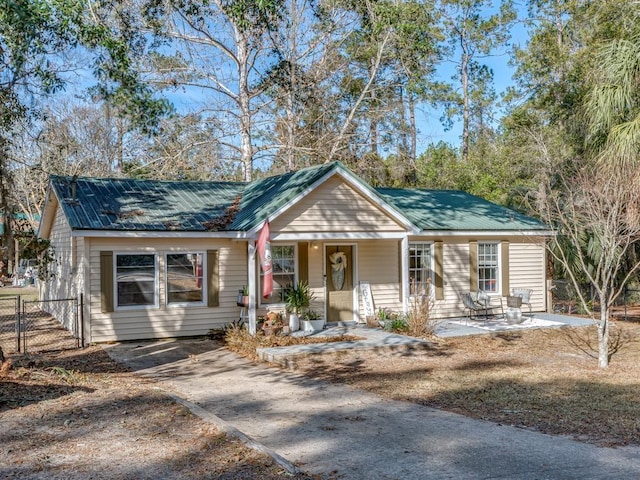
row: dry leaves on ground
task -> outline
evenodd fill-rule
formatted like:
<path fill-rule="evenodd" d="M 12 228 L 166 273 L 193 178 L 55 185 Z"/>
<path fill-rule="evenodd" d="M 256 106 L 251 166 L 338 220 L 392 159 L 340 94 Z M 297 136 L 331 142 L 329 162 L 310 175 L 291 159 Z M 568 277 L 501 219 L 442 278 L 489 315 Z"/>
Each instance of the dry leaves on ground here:
<path fill-rule="evenodd" d="M 41 479 L 207 479 L 244 479 L 248 478 L 275 479 L 289 478 L 310 479 L 314 477 L 301 474 L 293 477 L 287 474 L 268 457 L 244 446 L 241 442 L 222 434 L 212 425 L 202 420 L 171 400 L 150 381 L 134 375 L 112 361 L 100 347 L 91 347 L 85 350 L 16 358 L 13 365 L 0 376 L 0 478 Z"/>
<path fill-rule="evenodd" d="M 605 370 L 598 369 L 596 361 L 573 347 L 569 335 L 586 329 L 552 329 L 463 337 L 440 341 L 432 350 L 407 352 L 361 351 L 348 351 L 320 356 L 309 356 L 296 360 L 298 371 L 325 380 L 344 383 L 388 398 L 413 402 L 447 410 L 471 417 L 528 428 L 551 434 L 569 435 L 578 440 L 607 446 L 640 445 L 640 404 L 637 400 L 640 387 L 638 368 L 640 361 L 640 324 L 617 322 L 615 328 L 624 328 L 634 340 L 613 357 L 610 367 Z"/>

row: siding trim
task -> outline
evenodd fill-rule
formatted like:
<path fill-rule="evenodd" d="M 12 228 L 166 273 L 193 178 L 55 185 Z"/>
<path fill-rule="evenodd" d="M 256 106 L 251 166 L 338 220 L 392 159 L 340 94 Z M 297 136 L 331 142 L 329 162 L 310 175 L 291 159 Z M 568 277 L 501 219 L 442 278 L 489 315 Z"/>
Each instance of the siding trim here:
<path fill-rule="evenodd" d="M 207 264 L 206 268 L 207 276 L 207 307 L 219 307 L 219 290 L 220 282 L 219 259 L 219 250 L 207 250 L 206 254 L 207 258 Z"/>
<path fill-rule="evenodd" d="M 444 272 L 443 259 L 443 241 L 434 241 L 434 266 L 435 288 L 435 300 L 444 300 L 444 285 L 443 276 Z"/>
<path fill-rule="evenodd" d="M 309 282 L 309 260 L 308 262 L 309 254 L 309 242 L 299 242 L 297 246 L 298 256 L 298 282 Z"/>
<path fill-rule="evenodd" d="M 503 240 L 501 243 L 501 264 L 502 296 L 509 296 L 510 285 L 509 284 L 509 274 L 510 270 L 509 263 L 509 241 Z"/>
<path fill-rule="evenodd" d="M 470 291 L 478 291 L 478 242 L 475 240 L 469 240 L 469 272 L 470 276 L 469 287 Z"/>
<path fill-rule="evenodd" d="M 109 313 L 114 311 L 114 278 L 113 251 L 100 251 L 100 283 L 101 305 L 101 313 Z"/>

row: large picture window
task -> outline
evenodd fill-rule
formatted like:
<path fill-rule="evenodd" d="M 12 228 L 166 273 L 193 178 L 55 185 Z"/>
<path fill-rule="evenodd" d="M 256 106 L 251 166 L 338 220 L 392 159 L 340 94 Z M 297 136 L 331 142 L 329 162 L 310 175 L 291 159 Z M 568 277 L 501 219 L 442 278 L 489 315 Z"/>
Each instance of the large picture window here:
<path fill-rule="evenodd" d="M 202 303 L 204 300 L 203 283 L 203 265 L 204 253 L 170 253 L 166 255 L 166 286 L 167 304 Z"/>
<path fill-rule="evenodd" d="M 122 307 L 145 306 L 153 306 L 157 305 L 157 267 L 156 256 L 153 254 L 116 254 L 116 274 L 117 306 Z"/>
<path fill-rule="evenodd" d="M 498 243 L 478 243 L 478 285 L 479 289 L 492 293 L 496 293 L 499 292 L 499 257 L 499 247 Z"/>
<path fill-rule="evenodd" d="M 425 295 L 431 293 L 431 288 L 430 284 L 433 280 L 432 247 L 431 243 L 409 243 L 409 286 L 411 295 Z"/>
<path fill-rule="evenodd" d="M 295 249 L 295 245 L 271 245 L 271 249 L 273 273 L 273 292 L 270 299 L 262 299 L 262 303 L 277 303 L 285 301 L 286 290 L 294 285 L 296 277 Z M 263 275 L 261 271 L 261 281 Z"/>

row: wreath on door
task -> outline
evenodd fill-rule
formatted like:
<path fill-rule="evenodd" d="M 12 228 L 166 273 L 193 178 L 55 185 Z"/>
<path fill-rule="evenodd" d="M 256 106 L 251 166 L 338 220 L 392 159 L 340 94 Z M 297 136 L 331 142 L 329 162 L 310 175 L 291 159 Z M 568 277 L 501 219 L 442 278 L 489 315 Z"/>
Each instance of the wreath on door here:
<path fill-rule="evenodd" d="M 332 273 L 331 271 L 333 286 L 338 290 L 342 290 L 344 285 L 345 271 L 347 264 L 347 259 L 345 253 L 341 251 L 337 251 L 330 255 L 329 260 L 330 258 Z"/>

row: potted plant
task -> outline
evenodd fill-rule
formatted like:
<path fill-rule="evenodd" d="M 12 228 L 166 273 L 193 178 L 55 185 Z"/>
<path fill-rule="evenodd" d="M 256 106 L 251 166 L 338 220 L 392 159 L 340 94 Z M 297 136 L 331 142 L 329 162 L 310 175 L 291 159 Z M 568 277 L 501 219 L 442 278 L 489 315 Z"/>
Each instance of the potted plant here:
<path fill-rule="evenodd" d="M 301 327 L 303 331 L 308 332 L 312 332 L 319 331 L 323 329 L 325 324 L 325 321 L 319 313 L 313 310 L 308 309 L 300 316 L 301 322 Z"/>
<path fill-rule="evenodd" d="M 243 288 L 239 290 L 237 298 L 237 306 L 244 307 L 248 307 L 249 303 L 249 295 L 248 286 L 243 286 Z"/>
<path fill-rule="evenodd" d="M 304 310 L 308 308 L 313 297 L 313 295 L 307 282 L 298 282 L 297 285 L 288 290 L 285 298 L 287 311 L 289 312 L 289 325 L 291 331 L 297 331 L 299 328 L 299 316 Z"/>

